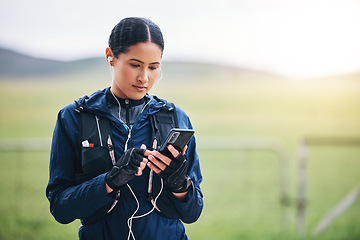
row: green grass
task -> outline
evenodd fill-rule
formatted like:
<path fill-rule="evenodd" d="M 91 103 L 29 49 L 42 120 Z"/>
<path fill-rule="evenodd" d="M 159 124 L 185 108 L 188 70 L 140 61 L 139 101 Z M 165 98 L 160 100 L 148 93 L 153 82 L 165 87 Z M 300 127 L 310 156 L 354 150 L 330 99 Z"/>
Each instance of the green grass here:
<path fill-rule="evenodd" d="M 232 73 L 224 79 L 222 74 L 212 76 L 198 75 L 185 79 L 178 76 L 164 76 L 155 94 L 174 102 L 185 110 L 190 116 L 199 139 L 206 136 L 239 136 L 248 137 L 271 136 L 283 142 L 290 159 L 289 172 L 289 182 L 290 206 L 284 208 L 280 203 L 280 174 L 281 166 L 278 158 L 274 153 L 267 151 L 220 151 L 199 149 L 203 176 L 204 210 L 198 222 L 186 226 L 190 239 L 296 239 L 297 158 L 299 141 L 305 136 L 327 136 L 360 137 L 360 77 L 355 75 L 328 79 L 321 79 L 310 81 L 295 81 L 262 75 L 239 75 Z M 45 189 L 48 177 L 49 151 L 28 151 L 24 152 L 0 151 L 0 239 L 77 239 L 78 221 L 68 225 L 61 225 L 54 220 L 49 212 L 49 205 L 45 196 Z M 71 76 L 18 79 L 0 79 L 0 138 L 51 138 L 58 110 L 80 96 L 108 86 L 110 76 L 80 74 Z M 360 157 L 360 146 L 313 146 L 309 146 L 307 184 L 306 239 L 359 239 L 360 235 L 359 200 L 346 211 L 318 236 L 310 235 L 318 222 L 350 191 L 359 183 Z"/>
<path fill-rule="evenodd" d="M 49 210 L 49 204 L 45 195 L 45 190 L 48 178 L 48 166 L 49 152 L 45 151 L 33 151 L 20 152 L 6 151 L 0 153 L 0 162 L 1 166 L 0 171 L 1 179 L 0 190 L 1 194 L 0 203 L 0 239 L 22 239 L 27 240 L 36 239 L 76 239 L 79 221 L 67 226 L 57 223 L 52 217 Z"/>

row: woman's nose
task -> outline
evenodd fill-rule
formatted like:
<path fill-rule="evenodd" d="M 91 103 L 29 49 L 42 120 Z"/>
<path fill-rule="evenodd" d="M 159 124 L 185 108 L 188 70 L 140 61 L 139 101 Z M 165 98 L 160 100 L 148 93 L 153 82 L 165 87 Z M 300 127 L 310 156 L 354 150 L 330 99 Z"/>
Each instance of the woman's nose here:
<path fill-rule="evenodd" d="M 141 71 L 140 75 L 138 76 L 138 80 L 143 83 L 145 83 L 149 81 L 149 77 L 146 70 L 142 70 L 144 71 Z"/>

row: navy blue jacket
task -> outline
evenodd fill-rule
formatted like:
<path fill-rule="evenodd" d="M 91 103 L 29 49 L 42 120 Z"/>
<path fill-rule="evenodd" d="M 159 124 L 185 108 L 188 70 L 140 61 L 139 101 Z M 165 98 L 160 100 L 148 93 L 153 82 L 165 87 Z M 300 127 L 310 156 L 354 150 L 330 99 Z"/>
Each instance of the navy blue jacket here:
<path fill-rule="evenodd" d="M 50 175 L 46 193 L 48 199 L 50 203 L 50 211 L 57 221 L 64 224 L 69 223 L 77 219 L 85 219 L 91 216 L 98 210 L 104 207 L 110 208 L 115 199 L 115 194 L 107 194 L 104 179 L 105 173 L 77 185 L 75 183 L 76 164 L 80 155 L 79 130 L 78 113 L 75 108 L 80 105 L 87 111 L 109 119 L 113 143 L 115 147 L 115 156 L 117 160 L 123 154 L 126 142 L 128 141 L 128 148 L 139 148 L 143 143 L 151 150 L 152 143 L 149 116 L 160 110 L 166 101 L 153 96 L 146 95 L 147 104 L 144 110 L 136 120 L 130 134 L 120 121 L 110 114 L 106 99 L 106 93 L 109 88 L 93 93 L 90 97 L 85 96 L 61 109 L 58 116 L 53 136 L 50 159 Z M 180 219 L 172 219 L 161 216 L 156 210 L 146 216 L 129 220 L 136 210 L 139 203 L 139 208 L 135 216 L 139 216 L 148 212 L 152 209 L 152 205 L 146 200 L 147 196 L 148 177 L 150 171 L 147 166 L 141 176 L 137 176 L 128 183 L 136 197 L 136 199 L 126 185 L 120 189 L 121 196 L 115 208 L 100 220 L 94 223 L 79 226 L 79 239 L 128 239 L 129 232 L 134 234 L 135 239 L 187 239 L 183 223 L 194 223 L 199 217 L 203 207 L 203 196 L 199 185 L 202 180 L 198 156 L 196 150 L 195 138 L 193 137 L 188 145 L 187 155 L 189 163 L 188 175 L 192 180 L 192 186 L 185 201 L 179 201 L 174 196 L 172 200 L 180 215 Z M 185 112 L 176 106 L 179 128 L 192 128 L 191 122 Z"/>

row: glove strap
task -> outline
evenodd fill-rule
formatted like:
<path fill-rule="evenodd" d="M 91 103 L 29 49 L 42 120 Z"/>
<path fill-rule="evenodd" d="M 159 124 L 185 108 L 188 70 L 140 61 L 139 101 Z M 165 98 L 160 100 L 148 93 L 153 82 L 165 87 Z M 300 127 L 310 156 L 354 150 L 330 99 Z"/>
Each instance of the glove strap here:
<path fill-rule="evenodd" d="M 188 191 L 192 183 L 191 179 L 190 177 L 186 175 L 184 183 L 180 189 L 174 190 L 170 190 L 174 193 L 183 193 Z"/>

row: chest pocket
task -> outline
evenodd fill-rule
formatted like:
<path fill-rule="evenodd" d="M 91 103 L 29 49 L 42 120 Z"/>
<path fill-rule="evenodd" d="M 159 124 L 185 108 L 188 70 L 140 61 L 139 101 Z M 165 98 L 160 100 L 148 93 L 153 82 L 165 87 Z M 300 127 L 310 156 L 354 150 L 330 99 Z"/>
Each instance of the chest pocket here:
<path fill-rule="evenodd" d="M 110 171 L 112 167 L 112 163 L 110 155 L 110 151 L 112 150 L 112 144 L 108 143 L 110 136 L 110 124 L 108 119 L 102 118 L 80 110 L 79 125 L 79 139 L 81 146 L 81 153 L 80 160 L 77 164 L 76 182 L 78 184 L 93 178 L 103 173 Z"/>

